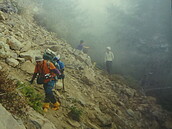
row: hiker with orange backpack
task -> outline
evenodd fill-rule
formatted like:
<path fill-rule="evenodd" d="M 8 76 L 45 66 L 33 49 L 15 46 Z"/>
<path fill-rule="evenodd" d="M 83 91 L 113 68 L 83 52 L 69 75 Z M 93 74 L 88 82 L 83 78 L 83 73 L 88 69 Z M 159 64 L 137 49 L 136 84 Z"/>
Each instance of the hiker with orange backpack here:
<path fill-rule="evenodd" d="M 53 103 L 53 108 L 51 109 L 56 110 L 58 110 L 60 105 L 60 104 L 56 99 L 53 93 L 52 89 L 53 89 L 56 82 L 56 77 L 57 75 L 61 75 L 60 71 L 55 67 L 53 63 L 49 62 L 48 61 L 43 59 L 41 56 L 36 56 L 38 57 L 35 57 L 36 64 L 35 68 L 34 73 L 30 82 L 32 84 L 35 78 L 37 77 L 37 83 L 39 84 L 43 84 L 44 89 L 45 93 L 45 98 L 43 106 L 43 109 L 46 113 L 50 107 L 50 102 Z M 38 74 L 38 78 L 37 76 Z M 41 81 L 42 79 L 42 83 Z"/>

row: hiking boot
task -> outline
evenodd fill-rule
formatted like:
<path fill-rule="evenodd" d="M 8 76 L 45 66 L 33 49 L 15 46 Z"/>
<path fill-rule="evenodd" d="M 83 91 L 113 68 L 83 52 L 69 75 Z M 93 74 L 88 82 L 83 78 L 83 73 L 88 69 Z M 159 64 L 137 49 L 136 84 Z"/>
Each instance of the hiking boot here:
<path fill-rule="evenodd" d="M 52 105 L 55 106 L 51 109 L 55 111 L 59 109 L 60 104 L 61 103 L 57 102 Z"/>
<path fill-rule="evenodd" d="M 49 107 L 50 104 L 48 103 L 44 103 L 43 107 L 43 111 L 46 112 L 48 111 Z"/>

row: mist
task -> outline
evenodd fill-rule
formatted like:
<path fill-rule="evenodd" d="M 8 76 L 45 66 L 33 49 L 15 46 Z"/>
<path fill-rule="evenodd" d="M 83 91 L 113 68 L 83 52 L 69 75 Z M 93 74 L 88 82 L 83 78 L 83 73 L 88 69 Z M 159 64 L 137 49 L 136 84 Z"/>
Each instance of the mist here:
<path fill-rule="evenodd" d="M 104 57 L 105 51 L 107 46 L 110 46 L 115 56 L 113 63 L 113 73 L 131 77 L 135 79 L 139 82 L 145 81 L 148 83 L 147 86 L 169 86 L 172 82 L 170 78 L 172 74 L 171 69 L 171 38 L 171 6 L 170 0 L 163 1 L 161 0 L 145 0 L 147 1 L 141 0 L 86 0 L 67 0 L 63 1 L 59 0 L 53 0 L 49 1 L 45 0 L 35 0 L 40 6 L 38 13 L 35 17 L 39 24 L 43 26 L 50 31 L 56 32 L 59 38 L 65 40 L 69 43 L 75 48 L 76 48 L 80 40 L 85 40 L 85 45 L 91 47 L 88 51 L 88 55 L 96 62 L 98 67 L 104 70 Z M 147 77 L 151 74 L 151 77 Z"/>

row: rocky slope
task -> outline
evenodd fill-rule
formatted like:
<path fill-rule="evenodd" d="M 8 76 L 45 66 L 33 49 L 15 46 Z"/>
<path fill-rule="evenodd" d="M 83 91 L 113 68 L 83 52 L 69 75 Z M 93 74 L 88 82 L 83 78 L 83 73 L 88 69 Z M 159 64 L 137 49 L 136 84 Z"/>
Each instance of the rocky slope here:
<path fill-rule="evenodd" d="M 6 13 L 0 12 L 0 63 L 1 69 L 8 69 L 11 78 L 24 82 L 26 82 L 31 79 L 35 63 L 33 58 L 37 55 L 42 55 L 45 49 L 49 48 L 57 53 L 61 55 L 61 60 L 66 64 L 65 75 L 66 75 L 65 84 L 66 92 L 55 91 L 56 95 L 60 98 L 62 104 L 60 109 L 57 111 L 48 110 L 50 111 L 41 115 L 32 110 L 27 112 L 30 116 L 30 120 L 32 125 L 26 127 L 31 129 L 41 128 L 48 129 L 46 128 L 67 129 L 138 129 L 171 129 L 172 126 L 170 114 L 164 110 L 158 105 L 156 103 L 156 99 L 152 97 L 148 97 L 141 94 L 137 91 L 129 87 L 123 82 L 118 79 L 111 81 L 106 73 L 96 68 L 94 63 L 92 63 L 89 56 L 72 48 L 68 43 L 57 38 L 56 34 L 47 31 L 35 23 L 33 17 L 25 15 L 26 14 L 20 15 L 13 13 Z M 68 117 L 69 109 L 68 108 L 74 106 L 83 111 L 83 113 L 80 121 L 75 121 Z M 43 87 L 34 83 L 33 86 L 43 93 Z"/>

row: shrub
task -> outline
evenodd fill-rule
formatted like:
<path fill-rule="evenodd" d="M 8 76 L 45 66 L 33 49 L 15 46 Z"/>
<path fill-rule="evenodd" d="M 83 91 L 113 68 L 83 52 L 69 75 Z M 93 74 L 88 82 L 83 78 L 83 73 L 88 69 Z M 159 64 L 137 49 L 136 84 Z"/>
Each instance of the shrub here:
<path fill-rule="evenodd" d="M 69 117 L 73 119 L 73 120 L 80 121 L 81 116 L 83 112 L 81 109 L 77 109 L 75 106 L 71 106 L 70 108 L 70 112 L 68 113 Z"/>

